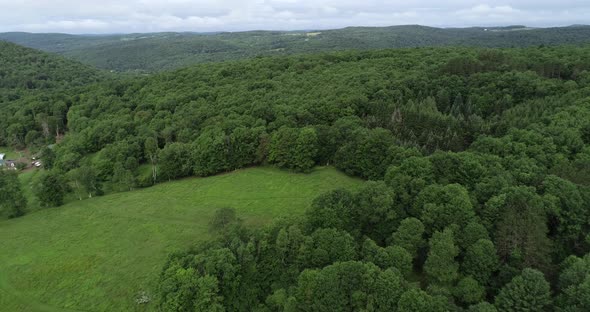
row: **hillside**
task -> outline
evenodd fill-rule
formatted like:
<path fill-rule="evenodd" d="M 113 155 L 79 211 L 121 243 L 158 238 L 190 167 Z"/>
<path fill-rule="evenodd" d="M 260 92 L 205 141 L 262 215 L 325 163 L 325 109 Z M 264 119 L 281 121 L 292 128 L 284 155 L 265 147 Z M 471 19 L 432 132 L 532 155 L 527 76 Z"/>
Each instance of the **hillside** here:
<path fill-rule="evenodd" d="M 146 291 L 154 302 L 159 271 L 169 253 L 185 249 L 208 237 L 208 222 L 216 209 L 227 207 L 235 208 L 239 217 L 249 225 L 261 226 L 279 218 L 300 216 L 315 196 L 325 191 L 340 187 L 355 188 L 360 182 L 329 168 L 318 168 L 308 175 L 293 174 L 270 168 L 255 168 L 203 179 L 188 179 L 164 184 L 148 189 L 117 194 L 79 202 L 75 201 L 57 209 L 50 209 L 34 213 L 22 218 L 0 222 L 0 305 L 2 311 L 134 311 L 137 307 L 133 300 L 140 291 Z M 155 311 L 157 306 L 153 302 L 140 311 Z"/>
<path fill-rule="evenodd" d="M 376 27 L 352 27 L 334 30 L 281 32 L 277 31 L 260 31 L 204 34 L 192 33 L 159 33 L 92 36 L 84 35 L 13 33 L 0 33 L 0 40 L 5 40 L 45 51 L 58 53 L 89 65 L 108 70 L 149 72 L 174 69 L 197 63 L 239 59 L 262 55 L 281 55 L 299 53 L 312 53 L 351 49 L 358 49 L 362 50 L 392 48 L 439 46 L 512 47 L 547 45 L 579 44 L 590 42 L 590 26 L 576 26 L 553 28 L 527 28 L 523 26 L 486 28 L 438 28 L 410 25 L 408 26 Z"/>
<path fill-rule="evenodd" d="M 23 47 L 8 42 L 0 41 L 0 120 L 3 125 L 0 129 L 0 146 L 9 145 L 22 148 L 34 142 L 54 142 L 57 134 L 61 135 L 65 132 L 66 115 L 76 90 L 84 86 L 98 81 L 104 78 L 99 71 L 88 66 L 59 56 Z M 23 133 L 23 127 L 33 127 L 39 130 L 26 137 L 27 133 Z"/>
<path fill-rule="evenodd" d="M 8 151 L 24 146 L 32 150 L 42 150 L 43 170 L 21 176 L 0 170 L 0 212 L 10 221 L 0 221 L 0 229 L 7 225 L 8 266 L 4 292 L 11 292 L 11 306 L 27 304 L 27 294 L 39 299 L 37 308 L 67 307 L 89 301 L 99 310 L 115 310 L 113 303 L 130 309 L 137 292 L 151 285 L 153 304 L 163 311 L 461 311 L 563 310 L 574 305 L 580 311 L 590 310 L 586 297 L 590 275 L 590 46 L 537 46 L 524 48 L 436 47 L 334 52 L 305 55 L 272 56 L 195 65 L 171 72 L 114 78 L 62 92 L 69 100 L 62 112 L 59 140 L 49 149 L 50 139 L 32 140 L 46 129 L 37 116 L 36 101 L 20 104 L 14 115 L 0 121 L 10 132 L 0 134 L 0 139 L 10 145 Z M 211 199 L 199 191 L 211 192 L 221 200 L 246 192 L 243 198 L 282 198 L 291 203 L 303 196 L 310 207 L 302 217 L 265 226 L 246 227 L 227 210 L 215 215 L 211 236 L 201 236 L 197 226 L 184 245 L 172 251 L 169 244 L 185 239 L 179 236 L 158 237 L 162 227 L 152 225 L 151 216 L 164 221 L 162 206 L 175 211 L 177 201 L 195 208 Z M 247 167 L 273 167 L 315 176 L 317 166 L 331 165 L 347 175 L 369 180 L 355 191 L 339 190 L 327 191 L 311 182 L 271 181 L 266 191 L 265 178 L 250 177 L 231 188 L 215 182 Z M 58 286 L 35 275 L 64 276 L 94 266 L 94 260 L 105 265 L 83 282 L 62 280 Z M 95 294 L 113 281 L 101 277 L 114 273 L 130 282 L 115 287 L 115 295 Z M 187 196 L 168 197 L 168 187 L 188 181 L 208 181 L 183 190 Z M 114 252 L 87 258 L 78 246 L 90 243 L 91 250 L 113 246 Z M 131 218 L 142 226 L 119 225 L 118 217 L 128 207 L 136 207 Z M 89 206 L 103 202 L 97 212 L 113 212 L 105 222 L 95 220 Z M 151 273 L 162 267 L 157 281 L 137 277 L 145 264 Z M 73 221 L 42 223 L 71 211 L 80 211 Z M 147 228 L 161 244 L 157 253 L 144 255 L 155 240 L 145 240 Z M 534 31 L 517 27 L 482 30 L 504 34 Z M 63 242 L 48 241 L 53 231 L 68 238 Z M 59 263 L 56 251 L 77 255 Z M 242 211 L 242 201 L 220 201 Z M 275 216 L 272 207 L 256 217 Z M 188 213 L 178 224 L 198 215 Z M 17 180 L 30 181 L 22 190 Z M 179 179 L 220 175 L 209 179 Z M 27 272 L 27 263 L 33 263 L 34 272 Z M 273 207 L 285 207 L 285 203 L 268 203 Z M 181 229 L 175 222 L 170 231 Z M 35 263 L 48 257 L 52 262 Z M 254 218 L 246 224 L 260 224 Z"/>

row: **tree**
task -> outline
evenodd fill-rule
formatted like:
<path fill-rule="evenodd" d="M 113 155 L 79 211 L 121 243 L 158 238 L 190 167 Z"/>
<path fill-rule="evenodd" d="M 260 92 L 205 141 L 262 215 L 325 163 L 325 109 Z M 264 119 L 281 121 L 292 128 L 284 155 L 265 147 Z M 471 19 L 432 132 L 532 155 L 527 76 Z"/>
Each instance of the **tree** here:
<path fill-rule="evenodd" d="M 336 167 L 351 175 L 355 175 L 372 180 L 378 180 L 382 179 L 389 165 L 387 162 L 388 158 L 388 152 L 391 146 L 393 146 L 394 142 L 390 131 L 379 128 L 370 130 L 364 129 L 356 131 L 353 135 L 337 152 L 335 156 L 335 163 Z"/>
<path fill-rule="evenodd" d="M 373 263 L 382 269 L 396 268 L 403 276 L 409 276 L 412 271 L 412 257 L 406 250 L 398 246 L 390 246 L 385 248 L 378 246 L 375 242 L 370 239 L 366 239 L 362 246 L 362 253 L 363 261 Z"/>
<path fill-rule="evenodd" d="M 314 199 L 310 208 L 306 213 L 308 226 L 313 230 L 320 228 L 332 228 L 345 230 L 351 232 L 357 227 L 353 222 L 354 196 L 349 190 L 343 189 L 337 189 L 321 195 Z"/>
<path fill-rule="evenodd" d="M 573 256 L 567 258 L 562 265 L 563 269 L 559 276 L 559 282 L 558 284 L 560 292 L 555 302 L 556 310 L 562 312 L 580 312 L 590 310 L 590 253 L 581 258 Z"/>
<path fill-rule="evenodd" d="M 399 246 L 405 249 L 409 252 L 412 257 L 416 258 L 418 254 L 418 250 L 423 247 L 425 242 L 423 238 L 424 232 L 424 227 L 422 223 L 419 219 L 413 218 L 407 218 L 402 220 L 396 232 L 392 233 L 391 245 Z"/>
<path fill-rule="evenodd" d="M 24 210 L 26 207 L 26 200 L 23 194 L 20 181 L 16 173 L 0 169 L 0 219 L 7 218 L 15 218 L 24 214 Z"/>
<path fill-rule="evenodd" d="M 382 271 L 372 264 L 366 264 L 359 262 L 351 261 L 336 263 L 319 270 L 306 270 L 302 272 L 298 280 L 296 294 L 299 311 L 365 311 L 369 309 L 377 311 L 392 311 L 395 307 L 394 303 L 400 296 L 403 289 L 402 284 L 403 280 L 397 272 L 389 270 Z"/>
<path fill-rule="evenodd" d="M 564 257 L 573 252 L 583 252 L 583 237 L 584 233 L 588 233 L 590 229 L 590 213 L 584 204 L 584 200 L 577 186 L 571 182 L 549 174 L 545 179 L 542 186 L 544 197 L 552 205 L 550 214 L 553 221 L 553 231 L 559 233 L 556 238 L 559 242 L 556 247 L 560 248 Z"/>
<path fill-rule="evenodd" d="M 429 245 L 430 248 L 428 254 L 427 259 L 424 265 L 424 270 L 430 281 L 441 286 L 450 286 L 458 277 L 458 268 L 459 266 L 455 259 L 459 253 L 459 249 L 455 245 L 452 230 L 447 229 L 442 232 L 435 232 L 430 240 Z"/>
<path fill-rule="evenodd" d="M 403 293 L 398 303 L 397 310 L 399 312 L 421 312 L 425 311 L 438 312 L 446 311 L 445 299 L 441 297 L 436 297 L 432 296 L 421 290 L 416 288 L 413 288 Z"/>
<path fill-rule="evenodd" d="M 213 312 L 222 312 L 226 311 L 223 305 L 223 301 L 221 296 L 219 296 L 219 291 L 218 282 L 216 278 L 212 276 L 206 275 L 199 278 L 196 283 L 196 292 L 194 304 L 194 311 Z"/>
<path fill-rule="evenodd" d="M 473 305 L 470 306 L 467 311 L 470 312 L 497 312 L 497 310 L 495 306 L 487 302 L 483 302 Z"/>
<path fill-rule="evenodd" d="M 295 166 L 292 154 L 294 151 L 298 137 L 298 129 L 286 127 L 282 127 L 273 133 L 272 133 L 269 150 L 268 158 L 269 162 L 276 165 L 281 168 L 287 168 L 294 169 Z"/>
<path fill-rule="evenodd" d="M 401 166 L 393 166 L 388 168 L 384 179 L 386 183 L 394 192 L 394 200 L 396 208 L 402 216 L 419 218 L 421 215 L 421 210 L 417 211 L 413 209 L 416 197 L 426 186 L 434 182 L 434 175 L 432 163 L 428 158 L 420 157 L 410 157 L 402 162 Z"/>
<path fill-rule="evenodd" d="M 525 268 L 519 276 L 514 277 L 511 282 L 504 286 L 496 297 L 495 304 L 499 311 L 504 312 L 522 312 L 543 311 L 545 307 L 551 303 L 550 290 L 550 285 L 545 279 L 542 273 L 533 269 Z"/>
<path fill-rule="evenodd" d="M 33 191 L 35 195 L 39 200 L 42 206 L 49 207 L 59 206 L 63 204 L 64 197 L 67 191 L 67 186 L 64 177 L 59 173 L 55 171 L 44 171 L 35 177 Z"/>
<path fill-rule="evenodd" d="M 334 229 L 319 229 L 311 234 L 311 240 L 307 240 L 301 250 L 306 250 L 306 253 L 301 254 L 299 257 L 299 262 L 303 264 L 303 267 L 310 268 L 321 268 L 336 262 L 343 262 L 356 260 L 357 254 L 355 247 L 354 239 L 347 233 L 343 231 Z"/>
<path fill-rule="evenodd" d="M 474 279 L 469 276 L 463 278 L 459 281 L 455 287 L 454 292 L 456 298 L 466 305 L 478 303 L 484 298 L 485 294 L 485 288 Z"/>
<path fill-rule="evenodd" d="M 71 170 L 67 173 L 67 177 L 73 184 L 75 189 L 78 194 L 79 200 L 82 200 L 82 196 L 86 196 L 89 198 L 98 191 L 99 191 L 98 179 L 93 168 L 90 166 L 84 165 L 82 166 Z"/>
<path fill-rule="evenodd" d="M 40 153 L 40 157 L 43 163 L 43 168 L 48 170 L 53 168 L 55 161 L 56 157 L 55 153 L 52 148 L 47 147 L 45 147 L 41 149 Z"/>
<path fill-rule="evenodd" d="M 490 239 L 489 234 L 486 228 L 480 223 L 476 221 L 472 221 L 468 223 L 462 231 L 462 233 L 459 239 L 460 245 L 463 249 L 467 249 L 481 239 L 488 240 Z"/>
<path fill-rule="evenodd" d="M 421 219 L 424 223 L 427 232 L 436 231 L 440 231 L 452 224 L 458 225 L 462 228 L 474 219 L 475 215 L 469 194 L 465 188 L 458 184 L 442 185 L 435 184 L 427 187 L 419 194 L 416 200 L 414 210 L 421 213 Z"/>
<path fill-rule="evenodd" d="M 117 191 L 131 191 L 136 186 L 137 182 L 136 178 L 132 171 L 122 164 L 117 162 L 114 166 L 113 173 L 111 178 L 112 188 Z"/>
<path fill-rule="evenodd" d="M 152 179 L 154 185 L 157 181 L 158 172 L 157 169 L 157 165 L 158 143 L 156 138 L 152 137 L 149 137 L 145 139 L 144 146 L 144 153 L 149 160 L 152 168 Z"/>
<path fill-rule="evenodd" d="M 547 227 L 546 208 L 546 204 L 541 197 L 534 192 L 534 189 L 525 187 L 514 187 L 507 190 L 505 193 L 490 199 L 491 206 L 497 206 L 493 209 L 499 212 L 501 218 L 497 224 L 496 235 L 496 246 L 498 250 L 498 254 L 503 258 L 512 261 L 516 267 L 522 268 L 527 267 L 546 268 L 549 261 L 549 254 L 551 250 L 551 242 L 547 236 L 548 231 Z"/>
<path fill-rule="evenodd" d="M 225 233 L 231 229 L 232 227 L 240 224 L 241 220 L 237 217 L 235 209 L 225 207 L 227 208 L 222 208 L 215 210 L 214 214 L 209 223 L 209 231 L 216 234 Z"/>
<path fill-rule="evenodd" d="M 492 275 L 499 267 L 499 261 L 497 256 L 495 247 L 492 241 L 485 239 L 481 239 L 467 248 L 462 265 L 462 270 L 464 274 L 471 276 L 481 284 L 483 285 L 487 285 Z"/>
<path fill-rule="evenodd" d="M 353 234 L 361 235 L 365 235 L 371 238 L 382 245 L 395 229 L 396 221 L 398 217 L 395 211 L 393 199 L 394 195 L 392 191 L 382 182 L 368 181 L 355 195 L 355 201 L 352 219 L 355 220 L 356 230 Z"/>
<path fill-rule="evenodd" d="M 228 154 L 228 147 L 227 143 L 228 139 L 223 130 L 218 128 L 210 128 L 203 131 L 199 137 L 193 142 L 192 151 L 193 172 L 198 176 L 207 176 L 225 171 L 229 169 Z"/>
<path fill-rule="evenodd" d="M 169 143 L 162 149 L 158 151 L 157 159 L 160 159 L 158 167 L 159 167 L 159 178 L 162 180 L 171 180 L 176 178 L 189 176 L 192 172 L 191 151 L 189 144 L 179 143 Z"/>
<path fill-rule="evenodd" d="M 287 168 L 299 172 L 309 172 L 314 165 L 318 150 L 318 137 L 315 129 L 311 127 L 302 128 L 301 130 L 293 128 L 283 127 L 272 134 L 269 152 L 269 162 L 277 165 L 282 168 Z"/>
<path fill-rule="evenodd" d="M 293 166 L 296 171 L 301 172 L 308 172 L 312 169 L 315 164 L 315 159 L 317 155 L 318 149 L 317 145 L 318 143 L 318 139 L 317 134 L 315 129 L 311 127 L 307 127 L 300 130 L 297 138 L 295 144 L 295 149 L 293 155 Z"/>

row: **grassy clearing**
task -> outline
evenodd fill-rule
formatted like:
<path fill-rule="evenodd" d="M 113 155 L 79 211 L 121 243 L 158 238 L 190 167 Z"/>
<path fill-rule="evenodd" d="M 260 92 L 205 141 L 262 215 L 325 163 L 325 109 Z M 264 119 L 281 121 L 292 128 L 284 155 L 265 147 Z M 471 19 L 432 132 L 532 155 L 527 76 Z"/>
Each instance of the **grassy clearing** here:
<path fill-rule="evenodd" d="M 154 303 L 139 307 L 134 302 L 135 293 L 143 291 L 153 294 L 158 275 L 167 255 L 173 251 L 186 248 L 207 236 L 207 224 L 214 210 L 221 207 L 234 207 L 249 224 L 262 224 L 278 217 L 302 214 L 317 194 L 339 187 L 355 188 L 361 181 L 348 177 L 332 168 L 318 168 L 310 174 L 293 174 L 271 168 L 253 168 L 208 178 L 197 178 L 171 182 L 132 192 L 120 193 L 78 202 L 72 202 L 60 208 L 42 210 L 18 219 L 0 222 L 0 311 L 154 311 Z M 30 180 L 34 172 L 21 177 L 23 182 Z"/>
<path fill-rule="evenodd" d="M 10 160 L 14 160 L 23 157 L 24 153 L 22 152 L 14 151 L 16 150 L 6 147 L 4 147 L 0 146 L 0 154 L 5 154 L 5 158 L 3 159 Z"/>

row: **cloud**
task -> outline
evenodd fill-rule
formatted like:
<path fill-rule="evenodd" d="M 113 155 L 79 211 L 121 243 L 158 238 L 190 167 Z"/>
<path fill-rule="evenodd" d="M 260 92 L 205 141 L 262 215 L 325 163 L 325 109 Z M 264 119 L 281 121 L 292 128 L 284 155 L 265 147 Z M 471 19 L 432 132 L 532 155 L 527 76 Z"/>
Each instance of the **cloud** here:
<path fill-rule="evenodd" d="M 169 31 L 232 31 L 262 29 L 282 30 L 339 28 L 349 26 L 383 26 L 405 24 L 420 24 L 432 26 L 460 26 L 524 24 L 532 26 L 552 26 L 579 23 L 590 23 L 590 3 L 586 0 L 543 0 L 493 1 L 483 2 L 475 0 L 408 0 L 404 1 L 390 0 L 225 0 L 91 0 L 0 0 L 0 31 L 62 32 L 73 33 L 115 33 Z"/>

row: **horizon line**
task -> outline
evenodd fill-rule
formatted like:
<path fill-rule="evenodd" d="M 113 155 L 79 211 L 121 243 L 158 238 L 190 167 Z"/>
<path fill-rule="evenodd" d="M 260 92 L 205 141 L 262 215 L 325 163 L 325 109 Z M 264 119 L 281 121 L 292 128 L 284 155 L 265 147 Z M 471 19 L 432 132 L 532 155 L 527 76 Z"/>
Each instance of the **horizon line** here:
<path fill-rule="evenodd" d="M 202 31 L 180 30 L 169 30 L 138 32 L 123 32 L 101 33 L 78 33 L 56 32 L 35 32 L 18 30 L 8 31 L 0 31 L 0 34 L 16 33 L 45 35 L 50 34 L 56 34 L 78 36 L 108 36 L 123 35 L 146 34 L 161 34 L 165 33 L 182 34 L 212 34 L 235 33 L 260 32 L 298 32 L 321 31 L 325 31 L 342 30 L 350 28 L 382 28 L 403 27 L 407 27 L 411 26 L 416 27 L 423 27 L 441 29 L 459 29 L 482 28 L 517 28 L 542 29 L 576 27 L 590 27 L 590 24 L 569 24 L 549 26 L 530 26 L 523 24 L 489 25 L 455 26 L 434 26 L 419 24 L 396 24 L 398 25 L 376 26 L 366 26 L 362 25 L 352 26 L 347 26 L 332 28 L 321 28 L 295 29 L 286 30 L 272 29 L 257 29 L 235 30 L 220 30 Z"/>

